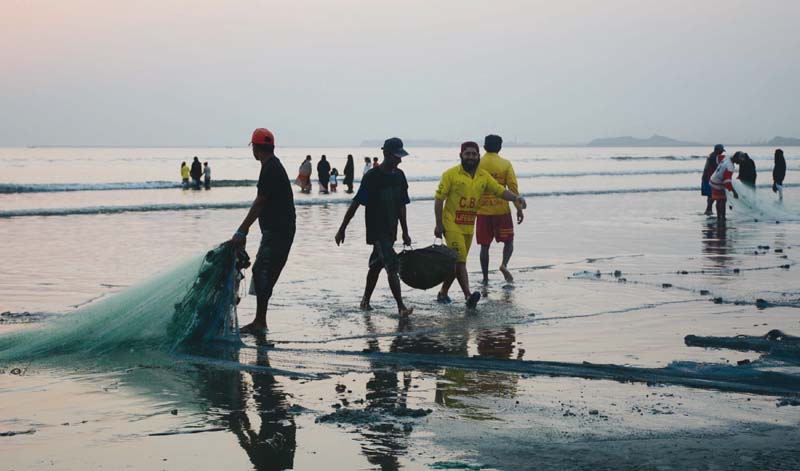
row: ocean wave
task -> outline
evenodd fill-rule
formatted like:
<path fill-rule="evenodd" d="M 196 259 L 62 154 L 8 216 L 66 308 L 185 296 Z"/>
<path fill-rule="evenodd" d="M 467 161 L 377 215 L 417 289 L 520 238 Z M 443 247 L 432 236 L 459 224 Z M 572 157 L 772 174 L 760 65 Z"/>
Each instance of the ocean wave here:
<path fill-rule="evenodd" d="M 6 218 L 40 216 L 44 217 L 55 216 L 117 214 L 121 213 L 136 212 L 187 211 L 194 210 L 233 209 L 250 208 L 252 201 L 248 201 L 209 203 L 175 203 L 109 206 L 98 206 L 63 208 L 38 208 L 11 210 L 0 210 L 0 219 Z M 685 186 L 654 187 L 642 188 L 622 188 L 548 191 L 540 192 L 523 192 L 522 196 L 529 198 L 539 198 L 563 196 L 574 196 L 670 192 L 699 191 L 699 185 Z M 348 195 L 344 194 L 341 196 L 313 197 L 309 199 L 299 199 L 294 202 L 295 206 L 309 206 L 339 204 L 349 204 L 352 200 Z M 435 199 L 433 195 L 418 196 L 411 196 L 411 201 L 431 201 Z M 784 187 L 800 187 L 800 184 L 785 184 Z M 768 189 L 771 185 L 758 185 L 762 188 Z"/>
<path fill-rule="evenodd" d="M 59 192 L 130 190 L 181 189 L 181 183 L 170 181 L 146 181 L 142 182 L 81 183 L 32 183 L 28 184 L 0 183 L 0 194 L 38 193 Z M 643 169 L 641 170 L 609 170 L 546 172 L 521 172 L 516 174 L 518 179 L 555 178 L 599 177 L 610 176 L 614 177 L 660 175 L 682 175 L 701 174 L 698 169 Z M 255 187 L 258 180 L 244 179 L 232 179 L 230 180 L 213 180 L 213 187 Z M 407 176 L 408 182 L 435 182 L 440 180 L 440 175 Z M 788 171 L 800 171 L 800 167 L 789 167 Z M 361 179 L 355 179 L 354 183 L 359 183 Z"/>
<path fill-rule="evenodd" d="M 4 183 L 0 184 L 0 194 L 56 192 L 99 191 L 126 190 L 181 189 L 181 183 L 172 181 L 146 181 L 144 182 L 120 182 L 98 183 L 36 183 L 24 184 Z M 257 182 L 256 180 L 215 180 L 212 184 L 216 187 L 232 187 L 255 186 Z"/>

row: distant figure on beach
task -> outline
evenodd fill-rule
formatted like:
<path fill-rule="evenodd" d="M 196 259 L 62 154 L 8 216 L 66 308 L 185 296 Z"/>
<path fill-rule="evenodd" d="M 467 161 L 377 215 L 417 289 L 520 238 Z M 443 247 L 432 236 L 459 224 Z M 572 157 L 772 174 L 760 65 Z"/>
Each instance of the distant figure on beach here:
<path fill-rule="evenodd" d="M 347 188 L 346 193 L 351 194 L 353 193 L 354 171 L 354 162 L 352 154 L 348 154 L 347 158 L 347 162 L 344 168 L 344 178 L 343 183 Z"/>
<path fill-rule="evenodd" d="M 329 183 L 330 191 L 333 192 L 337 192 L 338 180 L 338 174 L 339 176 L 338 169 L 334 168 L 331 170 Z"/>
<path fill-rule="evenodd" d="M 488 191 L 481 196 L 478 206 L 476 225 L 476 240 L 481 247 L 480 254 L 480 260 L 483 277 L 482 284 L 488 285 L 489 252 L 490 246 L 493 240 L 504 243 L 502 261 L 499 269 L 507 282 L 513 282 L 513 277 L 507 267 L 513 251 L 514 224 L 508 202 L 496 197 Z M 499 184 L 515 194 L 519 194 L 517 181 L 513 167 L 509 161 L 501 157 L 498 153 L 502 147 L 502 137 L 495 135 L 489 135 L 485 137 L 484 146 L 485 154 L 480 160 L 478 169 L 487 171 Z M 521 224 L 524 218 L 523 210 L 517 205 L 516 210 L 517 224 Z"/>
<path fill-rule="evenodd" d="M 184 189 L 188 189 L 189 187 L 190 170 L 185 161 L 183 162 L 182 162 L 180 170 L 181 174 L 182 182 L 182 188 Z"/>
<path fill-rule="evenodd" d="M 195 156 L 192 163 L 190 173 L 194 189 L 199 190 L 200 188 L 200 179 L 202 175 L 202 167 L 200 162 L 197 156 Z"/>
<path fill-rule="evenodd" d="M 208 166 L 208 162 L 204 162 L 203 172 L 204 180 L 204 186 L 206 190 L 209 190 L 211 186 L 211 170 L 209 164 Z"/>
<path fill-rule="evenodd" d="M 319 191 L 322 193 L 327 194 L 331 168 L 329 163 L 327 160 L 325 155 L 322 155 L 320 160 L 317 165 L 318 179 L 320 187 Z"/>
<path fill-rule="evenodd" d="M 713 203 L 712 192 L 710 184 L 710 179 L 720 161 L 722 160 L 725 150 L 723 144 L 717 144 L 712 152 L 706 160 L 702 178 L 701 189 L 701 194 L 707 197 L 707 205 L 704 215 L 713 215 Z"/>
<path fill-rule="evenodd" d="M 772 191 L 779 194 L 779 201 L 783 201 L 783 183 L 786 172 L 786 164 L 783 149 L 776 149 L 774 153 L 773 183 Z"/>
<path fill-rule="evenodd" d="M 742 152 L 736 152 L 733 157 L 729 157 L 725 156 L 718 164 L 709 181 L 712 192 L 712 199 L 716 202 L 717 218 L 718 222 L 724 222 L 726 218 L 726 205 L 727 199 L 726 190 L 733 193 L 734 199 L 739 197 L 732 185 L 732 180 L 733 172 L 735 168 L 734 163 L 738 163 Z"/>
<path fill-rule="evenodd" d="M 360 205 L 365 206 L 366 240 L 373 248 L 369 259 L 365 290 L 359 307 L 366 311 L 371 310 L 370 300 L 382 269 L 386 271 L 390 288 L 397 305 L 399 316 L 408 316 L 413 312 L 413 308 L 407 308 L 403 301 L 398 271 L 399 267 L 398 258 L 393 246 L 397 238 L 398 221 L 402 230 L 402 238 L 404 245 L 410 245 L 411 241 L 406 220 L 406 205 L 410 203 L 407 180 L 404 174 L 398 167 L 402 158 L 409 154 L 404 150 L 402 140 L 395 137 L 386 140 L 382 148 L 384 156 L 383 162 L 377 169 L 366 174 L 361 181 L 358 191 L 346 213 L 335 238 L 336 245 L 344 243 L 346 228 Z"/>
<path fill-rule="evenodd" d="M 291 185 L 284 167 L 274 153 L 275 145 L 274 135 L 266 128 L 258 128 L 253 133 L 251 141 L 253 154 L 256 160 L 260 161 L 261 169 L 257 186 L 257 195 L 245 218 L 231 239 L 232 244 L 244 247 L 250 226 L 258 219 L 261 232 L 261 241 L 252 270 L 257 301 L 256 314 L 254 321 L 239 330 L 247 334 L 260 334 L 267 331 L 266 315 L 269 301 L 276 283 L 287 260 L 294 239 L 296 218 Z"/>
<path fill-rule="evenodd" d="M 755 163 L 749 156 L 747 153 L 741 153 L 739 157 L 739 169 L 737 178 L 744 184 L 753 189 L 755 189 L 757 175 Z"/>
<path fill-rule="evenodd" d="M 312 172 L 312 159 L 311 155 L 307 155 L 304 161 L 299 167 L 298 176 L 296 180 L 296 184 L 301 188 L 301 193 L 310 193 L 312 188 L 311 182 L 310 180 Z"/>
<path fill-rule="evenodd" d="M 363 170 L 362 175 L 364 175 L 372 169 L 372 165 L 371 161 L 369 157 L 365 157 L 364 159 L 365 163 L 364 169 Z"/>
<path fill-rule="evenodd" d="M 434 234 L 436 238 L 444 238 L 448 246 L 456 252 L 458 256 L 454 273 L 452 277 L 444 281 L 437 296 L 437 303 L 448 304 L 453 302 L 447 294 L 454 279 L 457 279 L 466 300 L 467 308 L 475 308 L 481 296 L 478 291 L 470 292 L 466 260 L 471 245 L 478 206 L 481 196 L 485 193 L 513 202 L 524 210 L 526 206 L 525 199 L 501 186 L 487 171 L 478 168 L 480 160 L 479 145 L 471 140 L 461 144 L 460 164 L 444 172 L 435 194 L 435 219 L 436 223 Z"/>
<path fill-rule="evenodd" d="M 379 162 L 378 157 L 374 157 L 373 160 L 372 164 L 372 168 L 377 168 L 379 166 Z"/>

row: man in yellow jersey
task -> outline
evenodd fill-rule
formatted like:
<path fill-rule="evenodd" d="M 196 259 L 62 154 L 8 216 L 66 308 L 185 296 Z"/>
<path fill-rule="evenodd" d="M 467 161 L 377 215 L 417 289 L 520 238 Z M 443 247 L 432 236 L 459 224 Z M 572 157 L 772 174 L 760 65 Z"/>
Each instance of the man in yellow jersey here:
<path fill-rule="evenodd" d="M 467 301 L 467 307 L 474 308 L 481 297 L 479 292 L 470 292 L 466 261 L 472 239 L 479 200 L 482 194 L 488 193 L 507 201 L 512 201 L 523 209 L 527 206 L 525 200 L 518 195 L 507 190 L 495 181 L 488 172 L 478 169 L 480 158 L 479 147 L 477 143 L 470 141 L 462 143 L 460 156 L 461 164 L 444 172 L 435 195 L 435 209 L 436 225 L 434 233 L 437 238 L 444 236 L 448 246 L 456 252 L 458 256 L 454 276 L 443 282 L 441 289 L 437 296 L 437 302 L 445 304 L 452 302 L 447 293 L 454 279 L 457 279 Z"/>
<path fill-rule="evenodd" d="M 499 269 L 507 282 L 513 282 L 513 278 L 507 267 L 513 251 L 514 227 L 508 202 L 498 198 L 486 191 L 480 198 L 476 223 L 476 241 L 481 246 L 480 259 L 483 277 L 482 284 L 488 285 L 489 249 L 493 240 L 504 243 L 502 262 Z M 502 146 L 502 138 L 497 135 L 489 135 L 485 137 L 484 148 L 486 152 L 480 161 L 479 170 L 485 170 L 501 185 L 508 188 L 512 193 L 519 194 L 516 176 L 511 163 L 497 154 Z M 517 223 L 521 224 L 524 218 L 522 210 L 517 205 Z"/>

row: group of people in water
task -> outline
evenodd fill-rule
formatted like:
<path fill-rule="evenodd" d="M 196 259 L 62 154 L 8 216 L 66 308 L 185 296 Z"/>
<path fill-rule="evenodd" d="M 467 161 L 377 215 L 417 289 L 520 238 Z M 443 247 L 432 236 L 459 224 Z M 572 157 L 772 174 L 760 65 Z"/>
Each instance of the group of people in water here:
<path fill-rule="evenodd" d="M 444 172 L 435 194 L 435 237 L 443 238 L 448 247 L 455 252 L 457 259 L 452 275 L 442 283 L 436 299 L 440 304 L 452 303 L 448 293 L 453 281 L 457 280 L 468 308 L 475 308 L 481 297 L 481 293 L 470 289 L 466 262 L 474 233 L 481 247 L 481 265 L 484 284 L 488 283 L 489 247 L 493 241 L 502 242 L 504 247 L 500 271 L 508 282 L 514 280 L 507 266 L 513 250 L 514 223 L 508 202 L 515 205 L 517 224 L 522 223 L 526 201 L 519 193 L 512 164 L 498 155 L 502 147 L 502 138 L 494 134 L 485 137 L 483 158 L 479 145 L 473 141 L 464 142 L 460 147 L 459 164 Z M 364 310 L 371 310 L 370 301 L 381 271 L 385 271 L 400 316 L 408 316 L 414 311 L 404 303 L 401 291 L 398 256 L 394 250 L 399 224 L 404 245 L 411 245 L 411 238 L 406 216 L 406 207 L 410 202 L 407 179 L 399 166 L 408 154 L 401 139 L 394 137 L 384 141 L 382 163 L 365 158 L 364 173 L 357 191 L 334 238 L 337 245 L 344 243 L 348 225 L 360 206 L 365 206 L 366 242 L 372 246 L 364 293 L 359 307 Z M 270 297 L 287 259 L 295 237 L 296 220 L 292 188 L 286 171 L 275 153 L 275 136 L 269 129 L 259 128 L 253 132 L 251 140 L 253 156 L 261 165 L 257 194 L 246 216 L 231 238 L 231 244 L 244 247 L 251 224 L 258 220 L 262 235 L 260 244 L 253 267 L 253 283 L 256 295 L 256 315 L 254 321 L 240 329 L 243 333 L 257 334 L 267 330 L 266 316 Z M 307 156 L 301 167 L 298 179 L 303 190 L 310 184 L 311 157 Z M 324 155 L 318 164 L 320 185 L 329 184 L 332 171 Z M 351 194 L 353 179 L 353 158 L 349 154 L 345 172 L 345 184 Z"/>
<path fill-rule="evenodd" d="M 343 175 L 343 183 L 347 188 L 345 192 L 349 194 L 353 194 L 353 188 L 355 172 L 353 156 L 348 154 L 343 174 L 340 174 L 337 168 L 332 168 L 324 153 L 317 164 L 317 174 L 320 193 L 325 194 L 332 192 L 337 192 L 339 176 Z M 311 155 L 307 155 L 299 168 L 295 184 L 300 187 L 302 193 L 310 193 L 312 189 L 312 159 Z M 372 160 L 368 157 L 364 157 L 365 165 L 362 175 L 364 175 L 373 168 L 378 167 L 379 163 L 376 156 Z"/>
<path fill-rule="evenodd" d="M 716 205 L 717 218 L 720 222 L 725 220 L 727 196 L 726 190 L 731 192 L 734 198 L 738 198 L 738 194 L 732 186 L 733 172 L 737 164 L 739 168 L 737 179 L 750 188 L 755 189 L 757 174 L 755 163 L 746 152 L 735 152 L 731 157 L 725 156 L 725 147 L 721 144 L 717 144 L 706 160 L 701 183 L 701 194 L 707 198 L 706 215 L 713 215 L 713 206 Z M 786 172 L 786 165 L 783 149 L 776 149 L 774 153 L 773 182 L 772 188 L 774 193 L 778 194 L 779 200 L 783 202 L 783 183 Z"/>
<path fill-rule="evenodd" d="M 208 162 L 204 162 L 202 166 L 197 156 L 195 156 L 190 168 L 185 161 L 181 163 L 180 171 L 181 175 L 183 189 L 187 189 L 192 188 L 199 191 L 201 187 L 201 180 L 202 178 L 206 190 L 211 189 L 211 169 Z"/>

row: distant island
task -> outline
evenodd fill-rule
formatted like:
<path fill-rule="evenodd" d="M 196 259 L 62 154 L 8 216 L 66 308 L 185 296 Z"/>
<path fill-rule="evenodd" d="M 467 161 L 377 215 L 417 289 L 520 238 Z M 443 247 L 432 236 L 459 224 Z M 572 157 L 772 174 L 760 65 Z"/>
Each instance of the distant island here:
<path fill-rule="evenodd" d="M 767 142 L 763 145 L 770 146 L 800 146 L 800 138 L 777 136 Z"/>
<path fill-rule="evenodd" d="M 668 137 L 659 135 L 654 135 L 648 138 L 636 138 L 631 136 L 627 136 L 606 138 L 596 138 L 586 145 L 589 147 L 667 147 L 690 146 L 700 146 L 704 144 L 694 142 L 682 141 Z"/>

